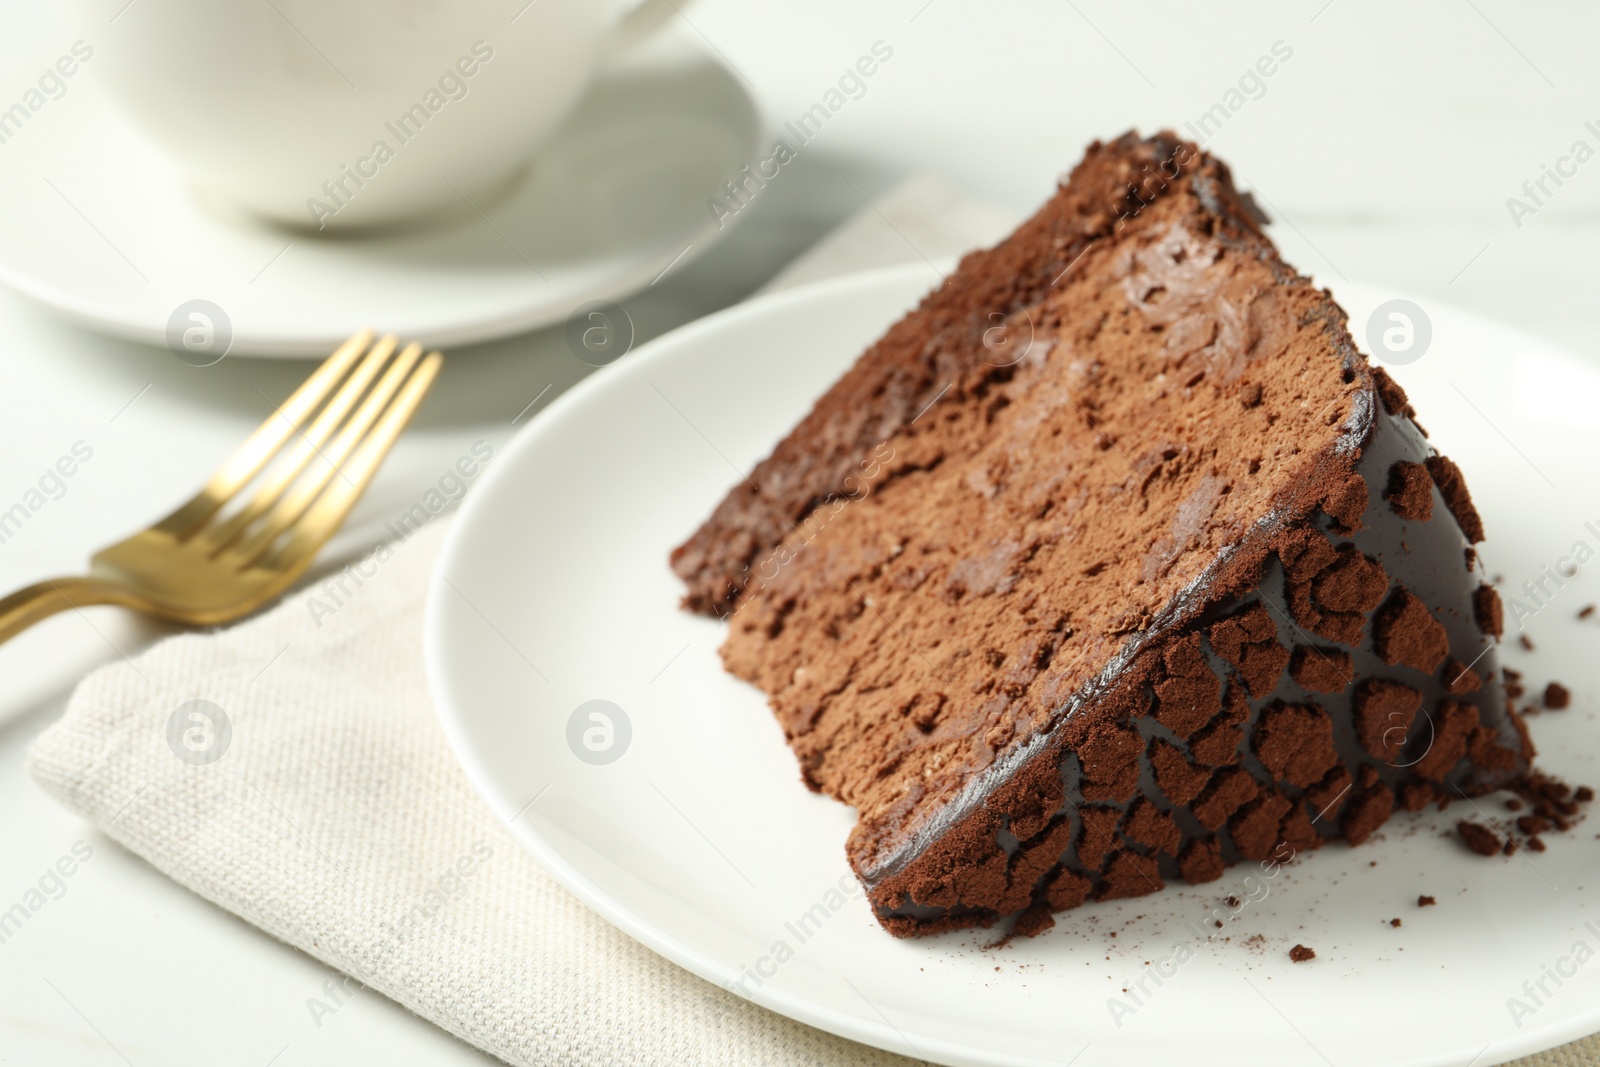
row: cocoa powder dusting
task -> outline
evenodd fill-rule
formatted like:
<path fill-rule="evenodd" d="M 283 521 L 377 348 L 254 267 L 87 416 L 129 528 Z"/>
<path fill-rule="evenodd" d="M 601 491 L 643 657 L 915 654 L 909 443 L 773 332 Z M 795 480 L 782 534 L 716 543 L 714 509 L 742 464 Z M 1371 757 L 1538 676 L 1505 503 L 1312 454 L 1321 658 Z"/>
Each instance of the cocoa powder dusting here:
<path fill-rule="evenodd" d="M 1456 463 L 1441 455 L 1435 455 L 1426 460 L 1427 471 L 1469 542 L 1475 544 L 1484 540 L 1485 534 L 1481 519 L 1474 506 L 1463 475 Z"/>
<path fill-rule="evenodd" d="M 1433 507 L 1433 483 L 1425 465 L 1402 460 L 1396 462 L 1390 470 L 1389 481 L 1384 495 L 1395 514 L 1408 521 L 1426 521 L 1431 518 Z"/>

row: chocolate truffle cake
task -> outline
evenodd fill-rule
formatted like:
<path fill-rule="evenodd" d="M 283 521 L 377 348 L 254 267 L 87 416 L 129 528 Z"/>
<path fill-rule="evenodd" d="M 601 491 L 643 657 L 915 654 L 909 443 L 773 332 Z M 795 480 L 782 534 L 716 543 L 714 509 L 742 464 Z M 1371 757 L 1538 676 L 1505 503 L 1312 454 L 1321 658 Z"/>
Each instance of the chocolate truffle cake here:
<path fill-rule="evenodd" d="M 1127 136 L 1091 149 L 1046 206 L 994 249 L 976 252 L 870 349 L 672 557 L 692 609 L 729 618 L 725 665 L 767 692 L 808 785 L 859 809 L 847 854 L 883 926 L 899 936 L 929 933 L 1016 917 L 1015 931 L 1036 933 L 1058 909 L 1218 878 L 1230 862 L 1280 861 L 1338 838 L 1359 846 L 1398 810 L 1490 790 L 1527 773 L 1533 747 L 1503 692 L 1493 650 L 1502 612 L 1471 547 L 1485 536 L 1459 469 L 1430 447 L 1401 388 L 1354 349 L 1341 308 L 1281 260 L 1223 164 L 1172 135 Z"/>

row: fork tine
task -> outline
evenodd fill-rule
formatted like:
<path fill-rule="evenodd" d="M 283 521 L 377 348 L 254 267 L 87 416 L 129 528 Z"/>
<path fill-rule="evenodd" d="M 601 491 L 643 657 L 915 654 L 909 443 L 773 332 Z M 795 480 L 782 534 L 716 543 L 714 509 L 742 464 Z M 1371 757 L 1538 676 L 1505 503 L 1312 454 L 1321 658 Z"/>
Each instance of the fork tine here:
<path fill-rule="evenodd" d="M 337 530 L 374 475 L 432 385 L 444 360 L 439 352 L 432 351 L 416 368 L 370 433 L 365 437 L 347 468 L 348 479 L 331 485 L 295 525 L 291 537 L 264 558 L 262 565 L 270 569 L 287 570 L 300 566 Z"/>
<path fill-rule="evenodd" d="M 291 446 L 287 457 L 274 466 L 248 504 L 221 522 L 206 526 L 193 535 L 195 544 L 208 552 L 223 548 L 274 505 L 300 474 L 312 457 L 319 454 L 387 361 L 398 343 L 394 335 L 386 335 L 371 348 L 308 428 Z"/>
<path fill-rule="evenodd" d="M 256 475 L 281 447 L 286 439 L 300 428 L 344 376 L 351 364 L 372 342 L 372 330 L 365 328 L 341 344 L 273 415 L 268 417 L 234 453 L 215 470 L 197 495 L 155 525 L 155 529 L 181 539 L 224 504 Z"/>
<path fill-rule="evenodd" d="M 342 466 L 383 411 L 385 407 L 413 369 L 421 352 L 420 344 L 412 343 L 394 359 L 380 380 L 322 455 L 326 462 L 317 469 L 299 479 L 256 527 L 245 533 L 229 551 L 242 566 L 248 566 L 283 533 L 293 525 L 335 478 L 354 484 Z"/>

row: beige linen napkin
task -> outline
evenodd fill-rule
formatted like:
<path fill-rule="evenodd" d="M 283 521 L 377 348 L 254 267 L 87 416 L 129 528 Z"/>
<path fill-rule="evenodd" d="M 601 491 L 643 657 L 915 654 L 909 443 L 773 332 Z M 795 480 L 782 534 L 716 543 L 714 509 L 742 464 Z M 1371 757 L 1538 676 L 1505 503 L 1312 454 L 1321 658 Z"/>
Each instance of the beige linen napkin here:
<path fill-rule="evenodd" d="M 105 667 L 81 683 L 62 720 L 39 737 L 29 768 L 43 787 L 119 843 L 205 898 L 381 992 L 463 1039 L 514 1064 L 650 1064 L 883 1065 L 908 1062 L 774 1015 L 659 958 L 589 911 L 532 861 L 469 786 L 434 720 L 420 657 L 426 584 L 447 520 L 441 519 L 346 571 L 331 594 L 320 586 L 290 598 L 266 615 L 222 632 L 172 637 L 132 662 Z M 996 239 L 1014 219 L 966 200 L 939 180 L 921 177 L 880 199 L 774 280 L 781 285 L 881 263 L 946 256 Z M 1600 1039 L 1593 1038 L 1523 1061 L 1529 1067 L 1564 1067 L 1600 1063 Z"/>

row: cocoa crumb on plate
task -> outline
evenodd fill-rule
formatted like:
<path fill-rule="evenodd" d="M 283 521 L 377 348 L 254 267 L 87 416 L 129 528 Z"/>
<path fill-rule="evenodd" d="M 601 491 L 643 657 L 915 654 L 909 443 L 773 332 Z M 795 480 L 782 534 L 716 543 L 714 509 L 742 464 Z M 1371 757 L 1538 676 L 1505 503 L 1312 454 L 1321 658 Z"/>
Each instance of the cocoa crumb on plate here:
<path fill-rule="evenodd" d="M 1493 856 L 1501 850 L 1501 840 L 1491 828 L 1466 820 L 1462 820 L 1457 823 L 1457 831 L 1467 846 L 1480 855 Z"/>

